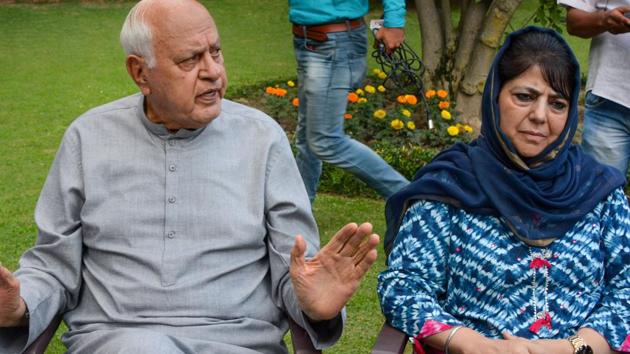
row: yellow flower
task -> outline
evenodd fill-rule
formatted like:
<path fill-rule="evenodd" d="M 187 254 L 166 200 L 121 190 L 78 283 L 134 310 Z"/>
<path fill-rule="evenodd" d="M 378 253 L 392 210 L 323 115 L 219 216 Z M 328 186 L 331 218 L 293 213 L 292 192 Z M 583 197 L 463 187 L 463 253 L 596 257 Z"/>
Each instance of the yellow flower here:
<path fill-rule="evenodd" d="M 290 87 L 295 87 L 295 85 L 294 81 L 290 80 L 288 82 L 287 80 L 287 85 Z"/>
<path fill-rule="evenodd" d="M 439 108 L 443 110 L 448 108 L 450 107 L 450 103 L 447 101 L 440 101 L 438 105 Z"/>
<path fill-rule="evenodd" d="M 360 88 L 356 90 L 355 93 L 360 96 L 364 95 L 364 91 Z"/>
<path fill-rule="evenodd" d="M 450 120 L 452 117 L 449 111 L 445 110 L 442 110 L 440 114 L 442 118 L 446 120 Z"/>
<path fill-rule="evenodd" d="M 447 97 L 448 96 L 448 92 L 445 90 L 438 90 L 437 92 L 437 96 L 443 99 Z"/>
<path fill-rule="evenodd" d="M 426 90 L 425 96 L 428 100 L 429 99 L 435 96 L 436 95 L 436 91 L 434 90 L 428 90 L 427 92 Z"/>
<path fill-rule="evenodd" d="M 449 126 L 447 129 L 448 134 L 451 136 L 455 136 L 459 134 L 459 129 L 455 126 Z"/>
<path fill-rule="evenodd" d="M 385 87 L 383 85 L 379 85 L 377 88 L 378 91 L 382 93 L 386 91 Z"/>
<path fill-rule="evenodd" d="M 406 117 L 411 117 L 411 113 L 410 111 L 406 109 L 402 109 L 401 111 L 402 115 L 404 115 Z"/>
<path fill-rule="evenodd" d="M 402 129 L 404 127 L 404 123 L 399 119 L 395 119 L 391 121 L 391 124 L 390 124 L 393 129 L 398 130 Z"/>
<path fill-rule="evenodd" d="M 376 68 L 371 71 L 376 75 L 377 75 L 382 72 L 380 69 Z"/>
<path fill-rule="evenodd" d="M 465 124 L 467 125 L 463 125 L 465 126 L 463 127 L 465 132 L 467 133 L 471 133 L 473 130 L 473 128 L 469 125 Z"/>
<path fill-rule="evenodd" d="M 416 128 L 415 123 L 413 121 L 409 121 L 408 123 L 407 121 L 407 128 L 410 130 L 415 130 Z"/>
<path fill-rule="evenodd" d="M 362 97 L 360 98 L 359 98 L 357 102 L 361 104 L 362 103 L 366 103 L 368 100 L 366 98 Z"/>
<path fill-rule="evenodd" d="M 387 74 L 381 71 L 382 72 L 380 72 L 377 74 L 378 78 L 383 80 L 387 78 Z"/>
<path fill-rule="evenodd" d="M 366 85 L 364 88 L 366 92 L 372 94 L 376 92 L 376 90 L 374 86 L 370 85 Z"/>
<path fill-rule="evenodd" d="M 382 119 L 387 115 L 386 111 L 382 109 L 377 109 L 373 114 L 374 117 L 378 119 Z"/>

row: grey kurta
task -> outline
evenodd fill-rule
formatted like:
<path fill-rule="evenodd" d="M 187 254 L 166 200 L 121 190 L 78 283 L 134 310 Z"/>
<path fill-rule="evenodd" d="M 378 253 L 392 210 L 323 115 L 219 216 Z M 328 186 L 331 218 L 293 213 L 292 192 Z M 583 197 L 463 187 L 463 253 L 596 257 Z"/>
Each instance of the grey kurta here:
<path fill-rule="evenodd" d="M 282 339 L 287 329 L 286 313 L 305 327 L 318 346 L 333 344 L 341 333 L 341 316 L 332 321 L 326 333 L 318 332 L 306 322 L 298 307 L 288 271 L 289 255 L 296 234 L 304 235 L 308 245 L 307 256 L 312 256 L 319 247 L 318 232 L 310 210 L 310 205 L 284 132 L 272 119 L 260 112 L 224 99 L 221 115 L 203 129 L 169 134 L 163 126 L 151 123 L 143 112 L 143 96 L 136 94 L 91 110 L 77 119 L 67 130 L 36 207 L 35 219 L 39 232 L 37 245 L 23 255 L 16 275 L 21 283 L 21 293 L 31 313 L 29 330 L 0 330 L 1 352 L 18 352 L 39 335 L 56 313 L 64 312 L 69 331 L 61 338 L 71 352 L 92 354 L 117 341 L 109 340 L 126 331 L 138 336 L 145 335 L 147 330 L 163 334 L 183 352 L 210 353 L 286 352 Z"/>

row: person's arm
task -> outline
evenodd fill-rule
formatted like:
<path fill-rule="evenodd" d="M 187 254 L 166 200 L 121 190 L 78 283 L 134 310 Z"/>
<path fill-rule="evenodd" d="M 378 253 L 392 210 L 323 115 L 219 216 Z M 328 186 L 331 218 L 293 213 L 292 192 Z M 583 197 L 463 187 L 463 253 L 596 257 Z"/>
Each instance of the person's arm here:
<path fill-rule="evenodd" d="M 292 319 L 306 330 L 317 348 L 323 348 L 331 346 L 340 338 L 346 313 L 342 310 L 336 317 L 328 321 L 311 321 L 304 313 L 300 307 L 291 279 L 289 270 L 291 253 L 298 234 L 302 235 L 306 248 L 306 257 L 310 258 L 314 256 L 319 249 L 319 235 L 306 192 L 287 139 L 279 127 L 276 132 L 278 138 L 271 148 L 267 169 L 265 201 L 266 207 L 266 221 L 268 232 L 268 238 L 267 242 L 270 260 L 272 288 L 272 297 L 277 306 L 284 309 Z"/>
<path fill-rule="evenodd" d="M 385 47 L 388 52 L 399 47 L 405 39 L 404 31 L 406 11 L 405 2 L 404 0 L 383 0 L 384 20 L 384 26 L 377 32 L 375 36 L 377 40 L 384 43 Z"/>
<path fill-rule="evenodd" d="M 570 34 L 584 38 L 591 38 L 605 32 L 609 32 L 615 34 L 630 32 L 630 18 L 625 17 L 623 13 L 630 12 L 630 6 L 622 6 L 610 10 L 589 12 L 579 9 L 571 7 L 567 7 L 567 13 L 566 17 L 567 29 Z"/>
<path fill-rule="evenodd" d="M 609 197 L 602 222 L 603 226 L 601 246 L 603 250 L 605 266 L 604 281 L 605 286 L 601 299 L 585 322 L 579 332 L 593 349 L 595 354 L 602 354 L 613 353 L 613 350 L 624 352 L 630 352 L 630 209 L 622 189 L 620 188 Z"/>
<path fill-rule="evenodd" d="M 42 190 L 35 211 L 35 220 L 38 230 L 37 244 L 21 256 L 19 269 L 15 273 L 13 278 L 4 273 L 5 283 L 14 288 L 14 298 L 19 302 L 16 314 L 21 317 L 16 324 L 23 327 L 0 328 L 0 348 L 6 349 L 10 352 L 19 352 L 42 332 L 57 314 L 76 305 L 81 284 L 82 235 L 80 217 L 80 211 L 83 204 L 83 189 L 81 165 L 74 132 L 70 129 L 65 135 Z M 24 313 L 27 307 L 29 311 L 29 320 L 25 320 Z"/>

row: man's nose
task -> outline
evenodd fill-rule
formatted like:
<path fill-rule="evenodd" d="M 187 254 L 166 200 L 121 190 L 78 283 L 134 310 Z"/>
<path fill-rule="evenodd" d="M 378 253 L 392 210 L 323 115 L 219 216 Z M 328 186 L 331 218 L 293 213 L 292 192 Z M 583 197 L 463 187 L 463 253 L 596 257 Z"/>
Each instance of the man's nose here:
<path fill-rule="evenodd" d="M 218 62 L 210 53 L 211 52 L 207 52 L 202 56 L 200 65 L 199 76 L 201 78 L 215 80 L 219 78 L 224 69 L 222 63 Z"/>

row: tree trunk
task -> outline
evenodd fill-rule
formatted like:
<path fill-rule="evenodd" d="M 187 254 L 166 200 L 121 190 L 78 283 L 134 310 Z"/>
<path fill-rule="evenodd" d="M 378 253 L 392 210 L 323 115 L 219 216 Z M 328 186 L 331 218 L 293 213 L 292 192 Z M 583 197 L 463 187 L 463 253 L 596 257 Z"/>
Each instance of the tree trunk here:
<path fill-rule="evenodd" d="M 478 39 L 475 44 L 475 48 L 469 64 L 465 73 L 457 94 L 457 107 L 465 121 L 472 125 L 476 132 L 479 132 L 479 128 L 481 124 L 480 114 L 481 108 L 481 99 L 486 78 L 493 59 L 500 44 L 504 33 L 515 11 L 523 0 L 494 0 L 490 6 L 487 15 L 484 20 L 483 27 Z"/>
<path fill-rule="evenodd" d="M 425 87 L 431 87 L 436 71 L 442 58 L 444 43 L 444 36 L 442 32 L 442 28 L 439 13 L 435 1 L 431 0 L 415 0 L 417 17 L 419 22 L 421 34 L 422 48 L 422 58 L 426 68 L 423 80 Z"/>
<path fill-rule="evenodd" d="M 476 2 L 474 1 L 468 5 L 460 21 L 455 59 L 452 75 L 453 80 L 452 85 L 455 93 L 459 90 L 459 86 L 465 70 L 469 63 L 471 56 L 478 34 L 481 29 L 485 15 L 489 6 L 489 1 Z"/>

